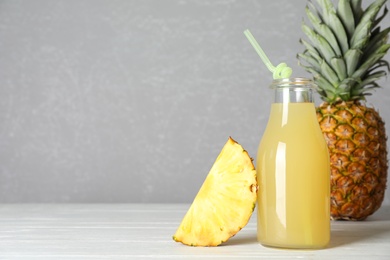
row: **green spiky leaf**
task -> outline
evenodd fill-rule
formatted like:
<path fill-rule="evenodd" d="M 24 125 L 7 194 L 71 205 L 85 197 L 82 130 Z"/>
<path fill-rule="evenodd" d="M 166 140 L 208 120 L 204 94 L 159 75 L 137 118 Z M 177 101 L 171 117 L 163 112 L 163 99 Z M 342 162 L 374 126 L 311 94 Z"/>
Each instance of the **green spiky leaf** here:
<path fill-rule="evenodd" d="M 361 84 L 364 86 L 367 85 L 369 85 L 377 81 L 383 77 L 387 75 L 386 71 L 382 70 L 381 71 L 377 71 L 374 73 L 366 75 L 364 80 L 363 80 Z"/>
<path fill-rule="evenodd" d="M 390 71 L 390 63 L 386 60 L 382 60 L 384 59 L 380 60 L 373 66 L 369 69 L 368 68 L 367 73 L 371 73 L 375 71 L 380 68 L 385 67 L 386 67 L 387 71 Z"/>
<path fill-rule="evenodd" d="M 321 19 L 316 15 L 307 7 L 306 8 L 306 14 L 314 28 L 316 33 L 318 34 L 328 41 L 330 46 L 333 48 L 334 53 L 338 56 L 342 54 L 336 38 L 335 37 L 332 31 L 327 25 L 323 23 Z"/>
<path fill-rule="evenodd" d="M 318 61 L 322 59 L 320 56 L 320 55 L 316 49 L 306 41 L 303 39 L 301 39 L 300 42 L 305 46 L 308 53 L 314 58 Z"/>
<path fill-rule="evenodd" d="M 337 74 L 338 77 L 341 82 L 343 80 L 348 77 L 346 65 L 344 59 L 340 57 L 336 57 L 331 60 L 331 66 Z"/>
<path fill-rule="evenodd" d="M 337 15 L 336 11 L 331 1 L 329 0 L 317 0 L 318 4 L 321 6 L 323 15 L 324 22 L 329 26 L 335 35 L 339 42 L 341 48 L 344 54 L 349 48 L 348 37 L 346 32 L 340 19 Z"/>
<path fill-rule="evenodd" d="M 374 28 L 379 25 L 379 24 L 387 14 L 388 12 L 388 10 L 386 6 L 385 6 L 383 14 L 374 21 L 373 28 Z"/>
<path fill-rule="evenodd" d="M 319 62 L 309 54 L 307 53 L 302 53 L 297 55 L 300 60 L 304 60 L 307 63 L 317 71 L 320 71 L 321 68 Z"/>
<path fill-rule="evenodd" d="M 353 11 L 354 16 L 355 24 L 358 24 L 360 20 L 363 13 L 362 4 L 362 0 L 351 0 L 350 3 L 351 3 L 351 7 Z"/>
<path fill-rule="evenodd" d="M 364 53 L 360 50 L 356 49 L 351 49 L 347 51 L 344 56 L 345 62 L 347 66 L 347 73 L 350 78 L 355 71 L 358 65 L 360 58 L 363 54 Z"/>
<path fill-rule="evenodd" d="M 354 49 L 364 49 L 370 38 L 370 33 L 369 33 L 372 27 L 372 21 L 367 21 L 366 23 L 360 24 L 358 24 L 362 26 L 357 27 L 352 37 L 351 42 L 351 48 Z"/>
<path fill-rule="evenodd" d="M 327 62 L 330 62 L 331 59 L 336 56 L 336 55 L 333 49 L 325 38 L 317 33 L 304 23 L 302 25 L 302 29 L 307 36 L 310 40 L 317 48 L 318 50 Z"/>
<path fill-rule="evenodd" d="M 350 0 L 340 0 L 338 4 L 337 13 L 346 30 L 348 37 L 352 36 L 355 30 L 355 23 L 354 14 L 351 5 Z"/>
<path fill-rule="evenodd" d="M 338 0 L 337 10 L 332 0 L 316 0 L 317 6 L 309 0 L 306 9 L 306 15 L 312 27 L 302 23 L 302 30 L 310 41 L 300 40 L 306 49 L 302 53 L 297 55 L 300 66 L 313 75 L 314 80 L 318 86 L 318 92 L 323 100 L 331 103 L 341 100 L 347 101 L 364 99 L 374 89 L 378 87 L 377 81 L 386 75 L 386 71 L 390 71 L 390 63 L 384 57 L 390 48 L 388 42 L 390 27 L 381 30 L 380 24 L 389 11 L 385 5 L 386 0 L 375 0 L 366 8 L 362 9 L 362 0 Z M 384 6 L 383 13 L 379 16 L 379 12 Z"/>
<path fill-rule="evenodd" d="M 321 71 L 324 77 L 328 79 L 328 80 L 333 86 L 336 90 L 339 86 L 340 81 L 336 73 L 326 61 L 322 60 L 320 63 Z"/>
<path fill-rule="evenodd" d="M 383 45 L 387 43 L 388 39 L 388 35 L 390 31 L 390 27 L 384 30 L 373 35 L 372 36 L 367 45 L 364 51 L 365 52 L 363 58 L 364 59 L 368 57 L 374 53 Z"/>
<path fill-rule="evenodd" d="M 390 46 L 390 44 L 387 44 L 381 47 L 379 52 L 375 54 L 370 57 L 353 73 L 352 77 L 356 78 L 360 78 L 368 69 L 381 59 L 383 58 Z"/>
<path fill-rule="evenodd" d="M 362 47 L 362 43 L 368 42 L 367 41 L 370 36 L 370 31 L 372 30 L 375 19 L 376 16 L 383 5 L 386 1 L 387 0 L 378 0 L 369 5 L 369 6 L 364 12 L 358 24 L 357 23 L 356 29 L 353 35 L 352 34 L 351 43 L 350 41 L 351 48 L 357 48 L 362 49 L 364 45 Z"/>

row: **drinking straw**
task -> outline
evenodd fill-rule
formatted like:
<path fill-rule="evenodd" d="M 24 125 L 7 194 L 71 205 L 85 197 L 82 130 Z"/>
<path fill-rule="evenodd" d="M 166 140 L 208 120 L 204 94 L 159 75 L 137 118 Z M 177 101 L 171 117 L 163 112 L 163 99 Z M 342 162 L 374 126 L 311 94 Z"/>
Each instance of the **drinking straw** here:
<path fill-rule="evenodd" d="M 292 68 L 288 67 L 286 63 L 281 63 L 275 67 L 272 64 L 258 43 L 250 31 L 248 29 L 243 32 L 255 50 L 269 70 L 273 73 L 273 79 L 277 79 L 288 78 L 290 77 L 292 73 Z"/>

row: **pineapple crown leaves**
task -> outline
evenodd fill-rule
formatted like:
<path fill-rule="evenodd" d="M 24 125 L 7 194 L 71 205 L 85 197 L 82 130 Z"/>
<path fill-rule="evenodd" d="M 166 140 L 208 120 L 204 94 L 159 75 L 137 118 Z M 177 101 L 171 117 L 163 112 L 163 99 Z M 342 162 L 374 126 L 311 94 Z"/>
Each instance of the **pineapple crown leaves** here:
<path fill-rule="evenodd" d="M 389 11 L 385 5 L 386 0 L 376 0 L 366 8 L 362 9 L 362 0 L 339 0 L 336 7 L 331 0 L 316 0 L 316 5 L 309 0 L 305 10 L 310 26 L 303 21 L 302 30 L 307 37 L 309 41 L 303 39 L 299 40 L 306 49 L 297 55 L 299 63 L 304 69 L 313 75 L 314 80 L 318 86 L 318 92 L 325 101 L 332 104 L 338 101 L 363 100 L 374 89 L 380 87 L 376 82 L 386 75 L 386 70 L 379 70 L 384 67 L 389 71 L 390 69 L 389 62 L 383 59 L 390 47 L 387 42 L 390 31 L 390 27 L 383 30 L 378 26 Z M 383 13 L 378 17 L 379 12 L 383 8 Z"/>

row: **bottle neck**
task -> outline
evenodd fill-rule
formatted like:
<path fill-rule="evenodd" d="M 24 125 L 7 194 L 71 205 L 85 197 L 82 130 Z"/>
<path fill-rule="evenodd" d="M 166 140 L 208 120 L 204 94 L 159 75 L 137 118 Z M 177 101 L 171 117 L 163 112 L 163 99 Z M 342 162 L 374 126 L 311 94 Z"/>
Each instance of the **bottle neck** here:
<path fill-rule="evenodd" d="M 312 80 L 304 78 L 286 78 L 284 79 L 277 79 L 272 82 L 271 86 L 275 91 L 275 103 L 313 103 L 313 90 L 315 86 Z"/>
<path fill-rule="evenodd" d="M 293 86 L 283 86 L 285 87 L 275 88 L 275 93 L 274 102 L 277 103 L 313 103 L 313 90 L 310 88 L 305 88 Z"/>

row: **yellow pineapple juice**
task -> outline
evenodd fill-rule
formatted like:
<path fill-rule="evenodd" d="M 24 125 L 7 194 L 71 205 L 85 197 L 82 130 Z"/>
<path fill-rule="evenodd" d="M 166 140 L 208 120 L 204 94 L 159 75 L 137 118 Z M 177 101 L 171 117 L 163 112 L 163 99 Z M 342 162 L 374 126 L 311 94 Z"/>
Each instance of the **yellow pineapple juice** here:
<path fill-rule="evenodd" d="M 318 124 L 316 117 L 314 103 L 294 100 L 293 102 L 272 103 L 269 121 L 259 147 L 257 158 L 257 176 L 259 184 L 258 201 L 258 239 L 261 244 L 268 246 L 288 248 L 323 248 L 328 244 L 330 237 L 330 180 L 329 157 L 326 143 Z"/>

